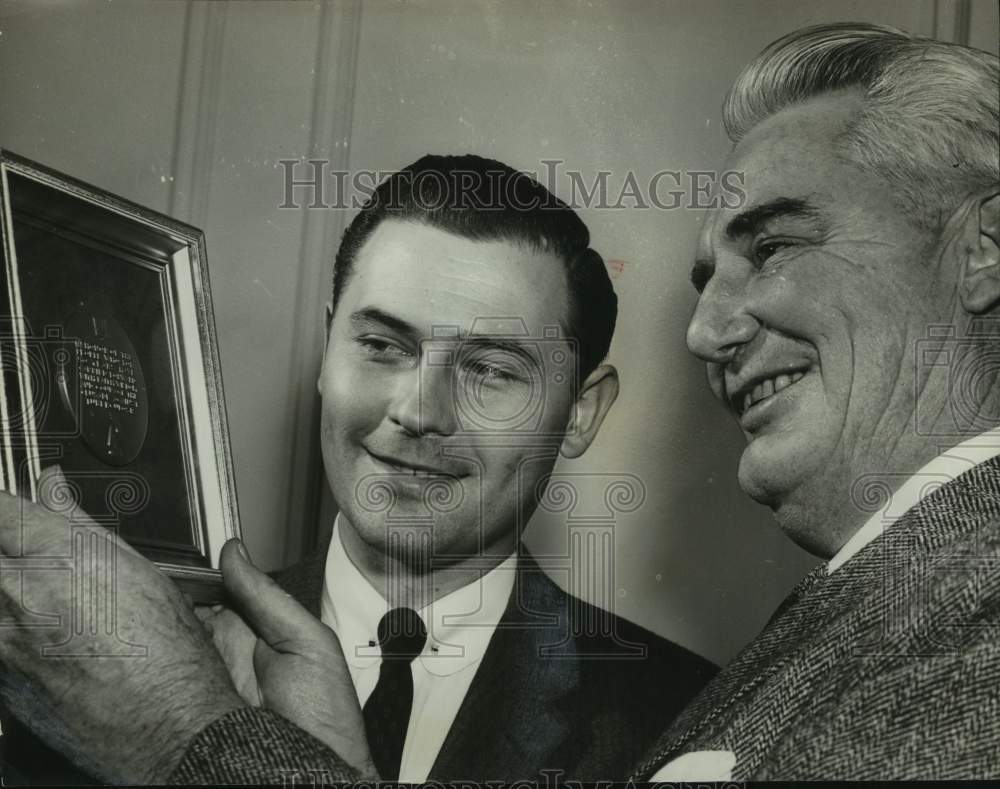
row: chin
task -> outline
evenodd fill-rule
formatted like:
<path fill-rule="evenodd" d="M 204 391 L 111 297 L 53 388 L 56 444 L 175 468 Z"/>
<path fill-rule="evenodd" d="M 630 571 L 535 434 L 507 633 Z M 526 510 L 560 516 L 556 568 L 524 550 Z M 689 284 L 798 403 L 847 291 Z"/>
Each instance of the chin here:
<path fill-rule="evenodd" d="M 744 492 L 757 502 L 770 508 L 781 531 L 799 547 L 818 558 L 830 559 L 836 551 L 835 547 L 831 547 L 829 486 L 824 484 L 821 476 L 804 474 L 805 468 L 786 465 L 782 468 L 767 467 L 751 462 L 744 456 L 739 469 L 739 483 Z M 822 485 L 819 490 L 811 481 Z"/>
<path fill-rule="evenodd" d="M 816 509 L 793 499 L 787 499 L 771 506 L 776 522 L 783 533 L 799 547 L 819 559 L 829 560 L 836 552 L 829 547 L 829 537 L 822 523 L 818 523 L 816 517 Z"/>
<path fill-rule="evenodd" d="M 420 572 L 430 569 L 431 561 L 434 555 L 432 531 L 429 526 L 414 525 L 400 526 L 387 526 L 383 520 L 377 524 L 366 524 L 357 530 L 361 540 L 373 550 L 384 556 L 409 567 L 415 571 Z"/>
<path fill-rule="evenodd" d="M 770 508 L 783 531 L 798 544 L 810 552 L 815 553 L 811 540 L 806 536 L 810 531 L 811 512 L 818 501 L 823 501 L 826 497 L 810 492 L 809 480 L 817 477 L 804 458 L 800 459 L 793 453 L 786 453 L 781 461 L 774 460 L 771 451 L 766 455 L 760 451 L 759 439 L 747 446 L 740 461 L 737 479 L 742 490 L 754 501 Z M 808 458 L 815 464 L 815 454 Z"/>
<path fill-rule="evenodd" d="M 797 486 L 799 474 L 793 474 L 789 463 L 780 464 L 761 456 L 754 442 L 747 447 L 740 460 L 738 471 L 738 481 L 742 491 L 758 503 L 776 510 Z"/>

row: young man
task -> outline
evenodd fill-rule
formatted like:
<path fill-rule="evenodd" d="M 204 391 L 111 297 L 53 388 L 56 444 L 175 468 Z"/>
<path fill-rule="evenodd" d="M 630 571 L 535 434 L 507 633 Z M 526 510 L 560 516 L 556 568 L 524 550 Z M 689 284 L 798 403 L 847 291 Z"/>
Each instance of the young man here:
<path fill-rule="evenodd" d="M 616 298 L 601 258 L 589 246 L 589 233 L 575 213 L 536 182 L 500 163 L 473 156 L 427 156 L 383 182 L 346 231 L 336 259 L 326 354 L 320 378 L 323 458 L 330 486 L 341 509 L 328 550 L 281 576 L 281 582 L 338 634 L 365 717 L 369 744 L 381 777 L 413 782 L 484 777 L 511 780 L 536 777 L 546 768 L 585 778 L 617 775 L 659 724 L 673 716 L 710 674 L 710 665 L 681 648 L 561 591 L 519 542 L 559 455 L 575 458 L 587 450 L 618 393 L 617 372 L 604 362 L 615 326 Z M 392 609 L 406 609 L 419 639 L 405 672 L 379 654 L 379 624 Z M 395 670 L 406 686 L 387 701 L 381 697 Z"/>
<path fill-rule="evenodd" d="M 232 679 L 219 680 L 219 657 L 198 644 L 190 619 L 137 556 L 122 557 L 118 569 L 120 594 L 124 627 L 141 626 L 151 652 L 147 675 L 175 677 L 165 688 L 154 679 L 137 692 L 148 700 L 139 716 L 157 711 L 129 744 L 158 750 L 156 759 L 133 759 L 108 731 L 96 747 L 65 731 L 59 703 L 31 721 L 46 739 L 103 780 L 230 782 L 308 780 L 311 768 L 333 781 L 357 776 L 339 764 L 328 771 L 322 742 L 364 774 L 375 772 L 384 780 L 539 780 L 545 770 L 570 779 L 619 777 L 714 672 L 711 664 L 643 629 L 567 594 L 551 581 L 519 542 L 559 455 L 574 459 L 587 450 L 618 393 L 617 371 L 604 362 L 614 328 L 617 302 L 600 256 L 589 248 L 589 232 L 575 213 L 532 179 L 494 160 L 430 155 L 384 181 L 348 228 L 337 256 L 321 380 L 323 464 L 340 510 L 329 547 L 278 578 L 302 605 L 280 595 L 228 545 L 222 559 L 227 585 L 253 631 L 228 610 L 208 620 Z M 101 665 L 85 664 L 76 711 L 93 704 L 91 719 L 104 727 L 135 678 L 126 670 L 109 683 Z M 59 685 L 59 673 L 43 665 L 27 687 Z M 28 508 L 24 517 L 46 521 L 45 512 Z M 33 523 L 33 534 L 47 534 L 48 524 Z"/>

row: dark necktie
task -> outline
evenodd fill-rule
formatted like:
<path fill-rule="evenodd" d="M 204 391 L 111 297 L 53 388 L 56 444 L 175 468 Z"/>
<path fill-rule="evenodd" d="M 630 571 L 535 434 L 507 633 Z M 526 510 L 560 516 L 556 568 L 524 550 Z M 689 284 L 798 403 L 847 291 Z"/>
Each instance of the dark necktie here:
<path fill-rule="evenodd" d="M 382 661 L 377 685 L 365 704 L 363 711 L 367 738 L 372 757 L 380 777 L 384 780 L 398 781 L 402 753 L 413 701 L 413 686 L 411 663 L 421 652 L 425 644 L 427 635 L 424 623 L 414 610 L 407 608 L 395 608 L 384 615 L 378 626 L 378 642 L 381 649 Z"/>

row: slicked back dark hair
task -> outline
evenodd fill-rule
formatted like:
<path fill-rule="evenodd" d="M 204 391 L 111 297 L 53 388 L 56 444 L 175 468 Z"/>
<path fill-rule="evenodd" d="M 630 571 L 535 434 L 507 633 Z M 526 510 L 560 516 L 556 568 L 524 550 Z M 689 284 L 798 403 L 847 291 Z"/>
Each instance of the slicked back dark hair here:
<path fill-rule="evenodd" d="M 565 267 L 569 303 L 565 329 L 579 349 L 578 374 L 582 380 L 599 365 L 608 353 L 617 317 L 617 298 L 600 254 L 589 248 L 589 230 L 576 213 L 535 179 L 500 162 L 473 155 L 450 156 L 428 155 L 388 177 L 378 186 L 345 231 L 334 264 L 332 301 L 334 310 L 350 278 L 359 251 L 382 221 L 389 219 L 419 223 L 476 241 L 506 241 L 523 244 L 533 250 L 552 253 Z"/>

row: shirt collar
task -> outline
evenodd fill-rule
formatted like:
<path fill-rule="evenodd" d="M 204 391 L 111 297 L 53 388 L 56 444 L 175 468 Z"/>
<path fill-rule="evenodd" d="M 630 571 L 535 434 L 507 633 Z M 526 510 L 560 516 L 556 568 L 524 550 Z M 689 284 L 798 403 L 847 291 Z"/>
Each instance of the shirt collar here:
<path fill-rule="evenodd" d="M 1000 426 L 968 439 L 955 447 L 944 451 L 907 479 L 901 487 L 892 494 L 884 507 L 872 515 L 862 528 L 851 537 L 828 563 L 827 571 L 830 575 L 853 557 L 928 495 L 973 467 L 1000 454 Z"/>
<path fill-rule="evenodd" d="M 500 564 L 483 574 L 479 579 L 457 589 L 421 609 L 419 613 L 428 630 L 428 640 L 418 662 L 430 673 L 439 676 L 451 675 L 482 659 L 491 638 L 506 608 L 514 586 L 517 561 L 516 551 Z M 344 548 L 340 535 L 340 517 L 338 513 L 327 555 L 322 598 L 322 618 L 337 634 L 348 663 L 354 668 L 366 668 L 379 664 L 381 656 L 376 637 L 378 623 L 389 609 L 387 601 L 354 564 Z"/>

